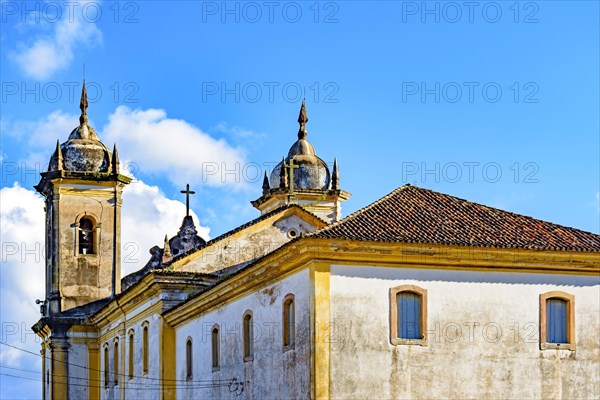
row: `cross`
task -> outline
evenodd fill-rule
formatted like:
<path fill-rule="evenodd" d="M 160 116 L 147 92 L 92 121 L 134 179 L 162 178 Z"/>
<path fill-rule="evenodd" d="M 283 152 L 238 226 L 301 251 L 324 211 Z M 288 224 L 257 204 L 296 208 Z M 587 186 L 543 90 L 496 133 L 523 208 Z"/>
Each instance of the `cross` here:
<path fill-rule="evenodd" d="M 179 191 L 182 192 L 180 193 L 186 194 L 186 216 L 189 216 L 189 195 L 191 194 L 195 194 L 195 191 L 190 191 L 190 185 L 188 184 L 186 184 L 186 190 Z"/>
<path fill-rule="evenodd" d="M 284 164 L 284 168 L 290 169 L 289 170 L 289 177 L 290 181 L 289 188 L 289 197 L 293 197 L 294 195 L 294 169 L 300 168 L 299 167 L 299 166 L 294 164 L 293 158 L 290 158 L 289 164 L 285 164 L 285 161 Z"/>

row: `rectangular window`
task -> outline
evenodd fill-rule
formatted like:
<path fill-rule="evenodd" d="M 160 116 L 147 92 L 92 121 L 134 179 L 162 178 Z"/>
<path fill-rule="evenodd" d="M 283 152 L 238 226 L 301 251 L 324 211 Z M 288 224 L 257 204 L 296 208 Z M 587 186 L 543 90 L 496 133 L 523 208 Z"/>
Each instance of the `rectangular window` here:
<path fill-rule="evenodd" d="M 212 348 L 212 365 L 213 371 L 219 370 L 220 366 L 220 345 L 219 330 L 218 326 L 214 326 L 212 330 L 211 340 Z"/>
<path fill-rule="evenodd" d="M 149 353 L 148 355 L 149 350 L 148 341 L 149 341 L 148 334 L 148 327 L 144 325 L 143 329 L 142 348 L 142 354 L 143 374 L 148 374 L 149 367 L 149 363 L 148 361 Z"/>
<path fill-rule="evenodd" d="M 186 380 L 192 380 L 193 376 L 193 352 L 192 341 L 189 337 L 186 343 Z"/>
<path fill-rule="evenodd" d="M 393 345 L 419 345 L 423 346 L 427 345 L 426 336 L 427 310 L 427 290 L 414 285 L 401 285 L 390 289 L 390 343 Z"/>
<path fill-rule="evenodd" d="M 248 310 L 245 314 L 243 318 L 243 335 L 244 357 L 244 361 L 253 361 L 253 332 L 252 313 Z"/>
<path fill-rule="evenodd" d="M 397 318 L 399 338 L 406 339 L 421 339 L 421 333 L 420 329 L 421 321 L 421 296 L 415 293 L 405 291 L 397 294 L 397 307 L 399 316 Z"/>
<path fill-rule="evenodd" d="M 546 306 L 547 320 L 547 342 L 556 343 L 568 343 L 567 338 L 567 301 L 561 299 L 553 298 L 547 300 Z"/>
<path fill-rule="evenodd" d="M 109 354 L 108 345 L 105 345 L 104 350 L 104 387 L 107 388 L 109 387 Z"/>
<path fill-rule="evenodd" d="M 544 350 L 551 349 L 558 350 L 562 349 L 575 350 L 575 305 L 574 307 L 575 300 L 573 295 L 560 291 L 546 292 L 540 296 L 540 349 Z"/>
<path fill-rule="evenodd" d="M 128 369 L 128 377 L 129 379 L 133 379 L 134 371 L 134 334 L 130 332 L 129 339 L 129 348 Z"/>
<path fill-rule="evenodd" d="M 119 383 L 119 347 L 118 342 L 115 342 L 114 345 L 114 384 L 116 387 Z"/>
<path fill-rule="evenodd" d="M 284 351 L 294 348 L 295 344 L 295 310 L 294 295 L 289 294 L 284 298 L 283 309 L 283 343 Z"/>

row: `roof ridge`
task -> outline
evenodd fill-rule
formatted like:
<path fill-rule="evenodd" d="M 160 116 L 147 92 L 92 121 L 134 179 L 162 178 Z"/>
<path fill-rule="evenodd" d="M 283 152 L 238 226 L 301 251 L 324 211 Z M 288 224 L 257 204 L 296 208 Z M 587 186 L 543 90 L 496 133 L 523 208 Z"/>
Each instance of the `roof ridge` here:
<path fill-rule="evenodd" d="M 433 190 L 407 184 L 397 188 L 374 202 L 360 209 L 341 220 L 305 236 L 325 238 L 345 238 L 359 240 L 392 241 L 400 241 L 494 247 L 584 251 L 600 252 L 600 235 L 595 233 L 491 206 Z"/>
<path fill-rule="evenodd" d="M 326 224 L 326 222 L 321 218 L 300 205 L 296 204 L 286 204 L 272 210 L 230 230 L 225 232 L 218 236 L 210 240 L 205 242 L 205 244 L 189 252 L 181 254 L 171 260 L 170 264 L 184 257 L 191 255 L 211 246 L 216 243 L 234 234 L 252 226 L 288 209 L 297 208 Z"/>
<path fill-rule="evenodd" d="M 522 214 L 512 211 L 506 210 L 481 203 L 473 201 L 449 194 L 444 193 L 440 192 L 430 189 L 412 186 L 420 190 L 429 191 L 433 193 L 439 194 L 443 196 L 449 197 L 465 202 L 471 203 L 488 209 L 515 216 L 529 219 L 535 221 L 544 223 L 552 225 L 556 227 L 570 229 L 594 235 L 600 237 L 600 235 L 595 233 L 577 228 L 564 225 L 558 224 L 554 222 L 545 220 L 528 215 Z"/>
<path fill-rule="evenodd" d="M 390 192 L 377 200 L 361 208 L 350 214 L 344 218 L 338 221 L 328 225 L 320 229 L 310 233 L 304 236 L 313 236 L 318 234 L 318 233 L 327 231 L 334 228 L 339 225 L 353 219 L 358 216 L 375 206 L 381 204 L 385 200 L 391 197 L 398 192 L 407 188 L 412 187 L 417 187 L 407 183 L 401 186 L 394 189 Z"/>

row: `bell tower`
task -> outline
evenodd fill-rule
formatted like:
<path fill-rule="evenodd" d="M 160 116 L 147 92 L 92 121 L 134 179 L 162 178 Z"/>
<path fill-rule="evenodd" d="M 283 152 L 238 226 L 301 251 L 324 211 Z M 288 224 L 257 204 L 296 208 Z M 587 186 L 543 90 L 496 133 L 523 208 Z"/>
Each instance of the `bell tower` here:
<path fill-rule="evenodd" d="M 46 283 L 45 316 L 53 316 L 70 309 L 120 293 L 121 268 L 120 263 L 120 234 L 122 190 L 132 179 L 119 173 L 119 161 L 116 145 L 111 152 L 100 140 L 97 134 L 88 123 L 87 111 L 88 103 L 84 80 L 80 104 L 81 114 L 78 125 L 71 133 L 67 141 L 61 144 L 57 141 L 56 149 L 51 157 L 47 172 L 41 173 L 41 179 L 35 189 L 45 197 L 46 225 L 45 237 L 46 259 Z"/>

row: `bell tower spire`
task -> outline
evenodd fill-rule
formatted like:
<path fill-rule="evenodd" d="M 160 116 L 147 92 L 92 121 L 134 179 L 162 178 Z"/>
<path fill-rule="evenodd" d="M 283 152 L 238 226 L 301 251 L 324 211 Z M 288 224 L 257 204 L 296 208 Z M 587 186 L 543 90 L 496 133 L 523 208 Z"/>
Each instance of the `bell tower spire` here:
<path fill-rule="evenodd" d="M 326 221 L 333 222 L 338 221 L 341 217 L 341 203 L 350 197 L 350 193 L 339 188 L 339 173 L 337 159 L 335 159 L 332 171 L 328 164 L 318 157 L 313 146 L 307 139 L 307 133 L 306 126 L 308 119 L 305 100 L 303 99 L 297 121 L 299 125 L 297 134 L 298 138 L 289 149 L 287 157 L 283 157 L 282 161 L 274 167 L 269 179 L 265 176 L 262 188 L 262 196 L 250 203 L 264 214 L 277 208 L 293 203 L 303 207 L 317 215 Z"/>
<path fill-rule="evenodd" d="M 305 99 L 303 99 L 298 119 L 299 126 L 300 125 L 298 133 L 298 138 L 299 140 L 306 139 L 307 135 L 306 126 L 308 119 L 306 110 Z"/>
<path fill-rule="evenodd" d="M 85 79 L 83 80 L 82 91 L 80 101 L 80 106 L 81 114 L 79 120 L 81 125 L 86 124 L 88 123 L 87 110 L 89 104 L 88 101 L 86 87 Z"/>

